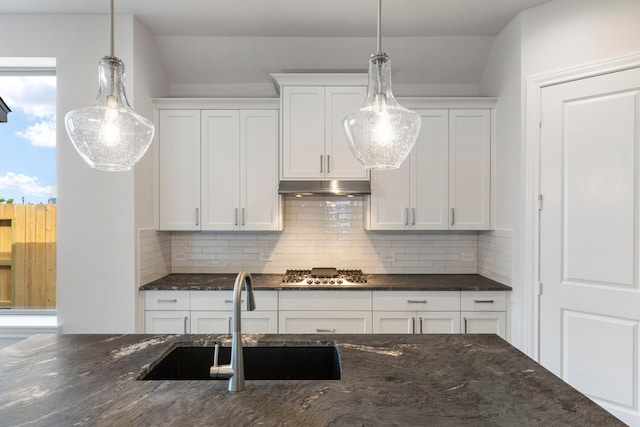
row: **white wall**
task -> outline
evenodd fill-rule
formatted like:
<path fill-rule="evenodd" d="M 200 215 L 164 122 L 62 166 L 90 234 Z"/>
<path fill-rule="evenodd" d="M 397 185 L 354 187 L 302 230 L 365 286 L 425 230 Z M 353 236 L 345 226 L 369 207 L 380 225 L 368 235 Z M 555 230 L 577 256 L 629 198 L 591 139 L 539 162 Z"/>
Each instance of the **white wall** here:
<path fill-rule="evenodd" d="M 57 62 L 57 174 L 58 198 L 57 247 L 57 305 L 59 322 L 63 332 L 95 333 L 134 332 L 135 299 L 131 297 L 135 287 L 134 176 L 132 172 L 115 174 L 92 170 L 78 155 L 69 140 L 64 127 L 64 115 L 70 110 L 91 104 L 97 95 L 97 66 L 99 59 L 109 53 L 109 21 L 107 16 L 79 15 L 0 15 L 0 26 L 5 34 L 10 34 L 10 42 L 0 44 L 0 56 L 13 57 L 55 57 Z M 126 64 L 128 96 L 132 95 L 134 78 L 130 67 L 133 63 L 133 17 L 119 15 L 116 20 L 116 53 Z"/>
<path fill-rule="evenodd" d="M 481 93 L 501 97 L 497 106 L 498 127 L 497 164 L 497 203 L 496 224 L 498 228 L 513 229 L 512 274 L 513 298 L 512 314 L 512 343 L 530 354 L 534 347 L 535 333 L 532 309 L 535 296 L 525 272 L 525 221 L 525 155 L 526 151 L 525 126 L 528 117 L 535 116 L 538 112 L 525 110 L 525 91 L 527 78 L 640 53 L 640 0 L 556 0 L 523 12 L 503 30 L 494 43 L 481 86 Z"/>
<path fill-rule="evenodd" d="M 156 41 L 146 27 L 134 18 L 133 23 L 133 45 L 135 53 L 133 62 L 135 83 L 133 87 L 133 97 L 128 98 L 131 104 L 135 103 L 135 111 L 152 121 L 154 117 L 154 106 L 151 98 L 168 96 L 169 84 L 166 73 L 160 61 Z M 145 155 L 136 166 L 134 170 L 134 179 L 135 241 L 135 253 L 140 254 L 140 237 L 141 230 L 155 229 L 156 202 L 155 181 L 155 165 L 157 138 L 154 138 L 154 142 Z M 136 269 L 136 277 L 130 291 L 130 297 L 135 303 L 136 312 L 135 319 L 135 331 L 143 332 L 143 300 L 138 288 L 142 283 L 140 275 L 141 267 L 140 255 L 135 257 Z"/>

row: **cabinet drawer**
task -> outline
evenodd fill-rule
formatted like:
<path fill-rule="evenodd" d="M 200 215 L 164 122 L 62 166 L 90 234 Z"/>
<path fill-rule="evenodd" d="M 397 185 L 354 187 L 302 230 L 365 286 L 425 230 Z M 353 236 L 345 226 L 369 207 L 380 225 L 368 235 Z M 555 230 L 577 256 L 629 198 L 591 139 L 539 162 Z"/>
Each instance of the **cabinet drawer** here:
<path fill-rule="evenodd" d="M 279 333 L 310 334 L 321 333 L 330 334 L 371 333 L 372 315 L 370 311 L 279 311 Z"/>
<path fill-rule="evenodd" d="M 304 290 L 300 291 L 279 291 L 279 310 L 294 310 L 298 311 L 309 310 L 371 310 L 371 291 L 350 291 L 338 290 L 334 291 L 310 290 Z"/>
<path fill-rule="evenodd" d="M 145 310 L 190 310 L 190 291 L 163 291 L 153 290 L 151 291 L 145 291 Z"/>
<path fill-rule="evenodd" d="M 460 291 L 373 291 L 373 311 L 399 311 L 403 310 L 424 311 L 460 311 Z"/>
<path fill-rule="evenodd" d="M 506 311 L 506 291 L 463 291 L 461 294 L 461 311 Z"/>
<path fill-rule="evenodd" d="M 228 290 L 222 291 L 191 291 L 191 310 L 232 310 L 233 295 L 233 291 Z M 273 310 L 277 310 L 278 306 L 278 291 L 266 291 L 254 291 L 256 307 L 256 311 Z M 243 312 L 245 309 L 245 291 L 243 291 L 241 300 Z"/>

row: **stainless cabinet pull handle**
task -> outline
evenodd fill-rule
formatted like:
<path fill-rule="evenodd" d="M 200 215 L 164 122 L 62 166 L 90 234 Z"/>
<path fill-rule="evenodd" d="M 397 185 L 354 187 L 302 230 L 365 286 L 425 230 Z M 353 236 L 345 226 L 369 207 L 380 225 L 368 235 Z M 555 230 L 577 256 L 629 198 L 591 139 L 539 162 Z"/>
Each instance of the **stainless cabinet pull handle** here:
<path fill-rule="evenodd" d="M 227 303 L 231 303 L 234 301 L 231 299 L 225 299 L 224 302 Z M 241 303 L 244 303 L 244 299 L 241 299 Z"/>
<path fill-rule="evenodd" d="M 323 155 L 320 155 L 320 173 L 323 173 Z"/>
<path fill-rule="evenodd" d="M 157 302 L 160 303 L 175 303 L 179 300 L 175 299 L 157 299 Z"/>
<path fill-rule="evenodd" d="M 478 300 L 474 299 L 474 303 L 494 303 L 495 301 L 493 299 L 489 300 Z"/>
<path fill-rule="evenodd" d="M 227 327 L 228 325 L 227 332 L 227 333 L 231 333 L 231 326 L 232 320 L 232 316 L 229 316 L 228 318 Z"/>
<path fill-rule="evenodd" d="M 321 329 L 317 328 L 316 331 L 316 332 L 321 333 L 335 333 L 336 331 L 336 329 Z"/>
<path fill-rule="evenodd" d="M 331 172 L 330 167 L 330 155 L 327 155 L 327 173 L 330 173 Z"/>
<path fill-rule="evenodd" d="M 423 334 L 423 318 L 421 317 L 419 317 L 419 328 L 420 334 Z"/>
<path fill-rule="evenodd" d="M 455 208 L 452 207 L 451 210 L 451 225 L 454 225 L 455 223 Z"/>
<path fill-rule="evenodd" d="M 199 226 L 199 208 L 196 208 L 195 211 L 195 225 L 198 226 Z"/>
<path fill-rule="evenodd" d="M 467 328 L 467 318 L 465 317 L 463 318 L 464 324 L 464 332 L 465 334 L 468 333 Z"/>
<path fill-rule="evenodd" d="M 234 225 L 237 226 L 238 226 L 238 208 L 235 208 L 234 214 L 235 220 Z"/>
<path fill-rule="evenodd" d="M 412 225 L 415 225 L 416 223 L 416 211 L 415 207 L 413 208 L 412 209 Z"/>
<path fill-rule="evenodd" d="M 183 322 L 184 330 L 184 334 L 187 334 L 187 326 L 188 318 L 189 317 L 185 316 Z"/>
<path fill-rule="evenodd" d="M 408 298 L 407 303 L 413 303 L 426 304 L 427 302 L 427 300 L 426 299 L 422 300 L 413 300 L 409 299 Z"/>
<path fill-rule="evenodd" d="M 411 327 L 411 331 L 410 333 L 414 334 L 415 332 L 415 317 L 411 317 L 412 326 Z"/>
<path fill-rule="evenodd" d="M 403 215 L 404 220 L 403 221 L 405 226 L 408 225 L 408 208 L 404 208 L 404 217 Z"/>
<path fill-rule="evenodd" d="M 242 208 L 241 213 L 241 225 L 244 226 L 245 224 L 245 208 Z"/>

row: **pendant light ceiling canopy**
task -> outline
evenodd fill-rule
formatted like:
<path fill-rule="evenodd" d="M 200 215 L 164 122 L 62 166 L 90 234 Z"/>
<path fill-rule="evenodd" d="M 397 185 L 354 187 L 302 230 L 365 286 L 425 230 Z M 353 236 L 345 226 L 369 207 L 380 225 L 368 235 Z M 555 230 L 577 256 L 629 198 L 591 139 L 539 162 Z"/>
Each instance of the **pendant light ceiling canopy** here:
<path fill-rule="evenodd" d="M 105 171 L 129 171 L 142 157 L 150 146 L 154 133 L 154 125 L 131 109 L 126 97 L 124 79 L 124 62 L 114 56 L 114 0 L 110 0 L 110 10 L 111 54 L 101 59 L 98 66 L 99 90 L 95 103 L 87 107 L 68 112 L 65 117 L 65 125 L 69 136 L 74 146 L 84 160 L 93 168 Z"/>
<path fill-rule="evenodd" d="M 370 56 L 368 71 L 368 86 L 367 97 L 360 110 L 349 115 L 342 122 L 350 144 L 357 158 L 367 169 L 392 169 L 399 168 L 414 146 L 420 130 L 421 120 L 418 114 L 401 106 L 394 97 L 391 88 L 391 69 L 389 56 L 381 50 L 381 30 L 382 0 L 378 1 L 377 53 Z"/>

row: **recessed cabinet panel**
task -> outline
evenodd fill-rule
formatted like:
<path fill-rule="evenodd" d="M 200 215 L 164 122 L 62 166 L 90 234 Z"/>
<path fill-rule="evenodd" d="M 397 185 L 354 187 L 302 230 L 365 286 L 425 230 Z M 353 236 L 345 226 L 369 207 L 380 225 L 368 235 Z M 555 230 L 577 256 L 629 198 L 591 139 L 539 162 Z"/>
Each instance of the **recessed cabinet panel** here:
<path fill-rule="evenodd" d="M 449 157 L 450 161 L 449 178 L 449 202 L 452 210 L 450 221 L 451 229 L 460 230 L 485 230 L 490 228 L 490 205 L 491 129 L 490 110 L 455 110 L 449 112 Z"/>
<path fill-rule="evenodd" d="M 190 312 L 177 310 L 175 311 L 145 311 L 145 333 L 152 334 L 183 334 L 190 333 L 190 324 L 189 320 Z"/>
<path fill-rule="evenodd" d="M 198 211 L 200 204 L 200 110 L 160 110 L 158 117 L 158 152 L 159 174 L 158 182 L 159 190 L 159 205 L 158 226 L 160 230 L 199 230 Z"/>
<path fill-rule="evenodd" d="M 496 334 L 505 339 L 506 339 L 506 312 L 461 312 L 462 328 L 463 328 L 462 333 L 479 334 Z"/>
<path fill-rule="evenodd" d="M 282 175 L 283 179 L 292 178 L 319 178 L 324 176 L 324 154 L 325 124 L 324 119 L 325 109 L 324 88 L 320 86 L 287 86 L 282 88 L 282 109 L 283 113 L 282 122 Z"/>
<path fill-rule="evenodd" d="M 208 291 L 204 290 L 202 291 L 191 291 L 191 309 L 200 311 L 209 310 L 214 310 L 231 311 L 233 307 L 233 290 Z M 254 291 L 254 295 L 256 302 L 256 311 L 271 310 L 277 310 L 278 306 L 278 291 L 264 290 L 262 291 Z M 241 308 L 245 313 L 246 302 L 245 298 L 246 292 L 243 290 L 241 294 Z"/>
<path fill-rule="evenodd" d="M 239 193 L 240 183 L 240 138 L 239 129 L 240 123 L 238 110 L 211 110 L 202 112 L 202 159 L 201 178 L 204 190 L 201 197 L 202 203 L 202 230 L 237 230 L 239 220 L 237 210 L 240 205 L 240 197 Z"/>
<path fill-rule="evenodd" d="M 279 311 L 279 333 L 310 334 L 318 333 L 327 334 L 371 333 L 371 311 L 365 311 L 361 312 L 355 311 Z"/>
<path fill-rule="evenodd" d="M 232 311 L 191 311 L 191 333 L 199 334 L 220 333 L 226 334 L 233 332 L 232 315 Z M 277 327 L 278 317 L 277 311 L 242 311 L 241 318 L 241 323 L 242 333 L 247 334 L 272 333 L 277 333 L 278 329 Z"/>
<path fill-rule="evenodd" d="M 460 311 L 460 291 L 373 291 L 373 311 L 390 310 L 431 311 Z"/>
<path fill-rule="evenodd" d="M 335 291 L 307 290 L 297 291 L 294 290 L 290 291 L 279 291 L 279 310 L 367 310 L 371 311 L 371 291 L 350 291 L 346 290 Z"/>

